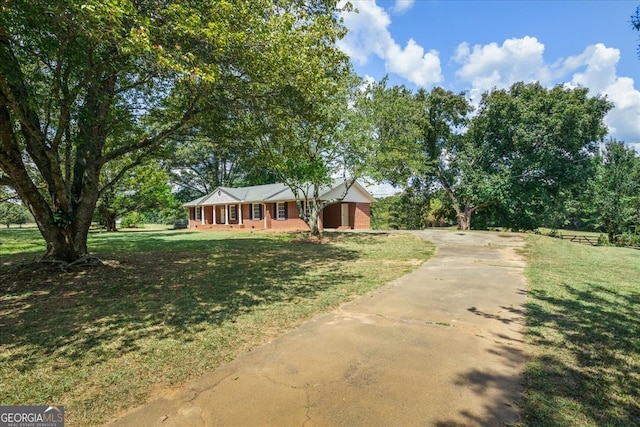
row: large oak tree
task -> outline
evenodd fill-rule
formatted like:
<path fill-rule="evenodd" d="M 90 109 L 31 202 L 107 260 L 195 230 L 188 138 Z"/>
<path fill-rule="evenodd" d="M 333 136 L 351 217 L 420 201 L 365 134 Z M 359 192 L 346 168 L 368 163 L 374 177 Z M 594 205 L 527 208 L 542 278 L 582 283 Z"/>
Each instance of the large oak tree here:
<path fill-rule="evenodd" d="M 496 218 L 501 225 L 515 229 L 531 230 L 541 226 L 550 215 L 561 208 L 571 197 L 573 193 L 586 191 L 585 183 L 594 173 L 592 160 L 608 131 L 603 120 L 613 105 L 600 95 L 590 96 L 587 88 L 573 88 L 561 85 L 548 89 L 537 83 L 516 83 L 508 89 L 496 90 L 484 94 L 477 114 L 471 122 L 467 136 L 468 144 L 476 149 L 483 159 L 480 163 L 487 175 L 497 177 L 490 185 L 499 185 L 493 193 L 494 208 L 497 213 Z"/>
<path fill-rule="evenodd" d="M 8 0 L 2 3 L 0 18 L 0 184 L 13 188 L 33 215 L 47 245 L 46 258 L 71 262 L 87 256 L 87 235 L 96 204 L 101 191 L 100 172 L 105 165 L 124 157 L 153 156 L 169 138 L 203 120 L 216 120 L 216 111 L 245 111 L 258 99 L 293 93 L 309 96 L 322 95 L 317 83 L 346 63 L 346 57 L 335 48 L 335 41 L 345 33 L 335 14 L 335 2 L 327 0 L 203 0 L 188 2 L 145 0 L 84 1 Z"/>

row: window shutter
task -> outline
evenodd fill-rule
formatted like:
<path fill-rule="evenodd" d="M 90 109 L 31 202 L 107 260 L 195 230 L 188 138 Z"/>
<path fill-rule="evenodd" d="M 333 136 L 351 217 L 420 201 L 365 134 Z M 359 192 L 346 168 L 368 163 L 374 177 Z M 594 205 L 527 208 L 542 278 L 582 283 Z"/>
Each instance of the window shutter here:
<path fill-rule="evenodd" d="M 261 204 L 257 205 L 259 206 L 259 218 L 257 219 L 263 219 L 264 215 L 263 210 L 263 205 Z"/>
<path fill-rule="evenodd" d="M 284 202 L 284 219 L 288 219 L 288 202 Z"/>
<path fill-rule="evenodd" d="M 273 212 L 272 219 L 279 219 L 278 216 L 277 202 L 274 202 L 273 205 Z"/>

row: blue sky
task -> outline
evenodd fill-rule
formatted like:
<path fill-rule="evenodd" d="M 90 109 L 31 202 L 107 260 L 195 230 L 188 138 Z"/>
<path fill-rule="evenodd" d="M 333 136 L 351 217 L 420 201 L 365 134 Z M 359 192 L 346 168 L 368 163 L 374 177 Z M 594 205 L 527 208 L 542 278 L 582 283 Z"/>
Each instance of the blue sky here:
<path fill-rule="evenodd" d="M 358 13 L 349 13 L 342 16 L 350 34 L 338 44 L 351 58 L 357 74 L 377 80 L 388 74 L 391 84 L 402 84 L 411 88 L 440 86 L 453 91 L 466 91 L 472 100 L 477 100 L 481 93 L 494 87 L 505 88 L 517 81 L 538 81 L 549 87 L 559 83 L 588 87 L 592 94 L 604 94 L 616 105 L 606 118 L 611 136 L 640 148 L 640 60 L 637 53 L 640 33 L 632 29 L 630 21 L 640 1 L 552 1 L 521 1 L 373 0 L 351 0 Z"/>

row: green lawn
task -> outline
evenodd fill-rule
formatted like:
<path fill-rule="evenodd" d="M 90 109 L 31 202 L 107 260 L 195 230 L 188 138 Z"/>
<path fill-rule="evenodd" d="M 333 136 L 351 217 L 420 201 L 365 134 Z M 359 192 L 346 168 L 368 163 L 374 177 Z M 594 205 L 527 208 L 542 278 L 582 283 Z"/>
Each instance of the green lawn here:
<path fill-rule="evenodd" d="M 527 262 L 526 273 L 530 288 L 527 306 L 527 335 L 531 356 L 525 375 L 524 426 L 640 426 L 640 251 L 630 249 L 587 246 L 542 236 L 528 236 L 527 241 Z"/>
<path fill-rule="evenodd" d="M 187 230 L 146 229 L 109 234 L 92 231 L 89 241 L 91 253 L 103 259 L 105 265 L 67 270 L 30 264 L 45 248 L 36 229 L 0 229 L 0 405 L 65 405 L 67 426 L 99 425 L 126 408 L 141 404 L 154 392 L 179 385 L 279 335 L 318 313 L 331 309 L 414 269 L 433 254 L 433 246 L 410 235 L 388 234 L 333 234 L 322 244 L 291 234 L 195 232 Z"/>

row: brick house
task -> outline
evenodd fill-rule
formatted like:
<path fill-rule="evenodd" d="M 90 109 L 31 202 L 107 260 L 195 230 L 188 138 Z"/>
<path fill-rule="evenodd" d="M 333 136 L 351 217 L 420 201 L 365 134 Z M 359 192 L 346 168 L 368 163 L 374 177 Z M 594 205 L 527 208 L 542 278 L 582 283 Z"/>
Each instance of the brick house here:
<path fill-rule="evenodd" d="M 310 229 L 299 216 L 294 194 L 285 184 L 271 184 L 238 188 L 218 187 L 212 193 L 182 205 L 189 209 L 189 229 L 212 229 L 301 230 Z M 322 211 L 320 219 L 321 228 L 352 229 L 370 229 L 370 206 L 375 200 L 368 191 L 356 181 L 341 201 L 328 206 Z M 344 189 L 344 182 L 338 182 L 321 192 L 321 201 L 340 197 Z"/>

